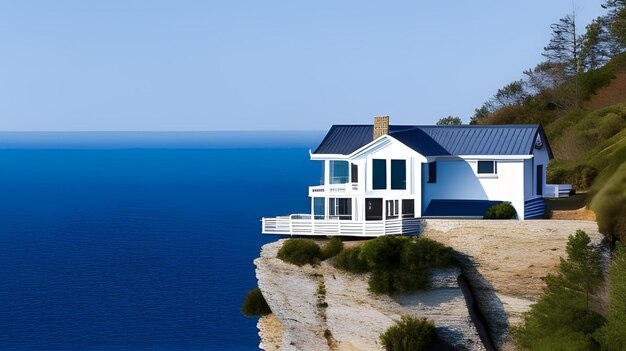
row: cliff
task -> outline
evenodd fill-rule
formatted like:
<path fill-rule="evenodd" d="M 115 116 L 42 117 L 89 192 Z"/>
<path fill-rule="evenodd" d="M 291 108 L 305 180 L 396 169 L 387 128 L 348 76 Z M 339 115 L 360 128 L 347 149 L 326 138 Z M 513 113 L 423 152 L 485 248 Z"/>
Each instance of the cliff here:
<path fill-rule="evenodd" d="M 428 220 L 422 235 L 452 247 L 461 268 L 431 271 L 432 290 L 400 297 L 376 296 L 368 292 L 367 275 L 356 275 L 337 270 L 327 261 L 316 267 L 297 267 L 275 258 L 283 240 L 263 246 L 260 257 L 255 260 L 258 285 L 275 315 L 259 320 L 262 348 L 266 350 L 380 350 L 379 336 L 403 314 L 429 318 L 435 322 L 438 336 L 452 348 L 464 350 L 481 350 L 485 349 L 469 314 L 465 299 L 456 279 L 461 271 L 469 282 L 477 305 L 484 317 L 492 340 L 497 349 L 510 350 L 515 349 L 507 336 L 510 326 L 521 322 L 523 314 L 540 295 L 544 286 L 542 278 L 556 269 L 560 257 L 564 257 L 568 237 L 578 229 L 585 230 L 597 245 L 603 240 L 595 222 L 550 220 L 519 221 Z M 600 298 L 597 308 L 601 311 L 604 307 Z"/>
<path fill-rule="evenodd" d="M 298 267 L 275 258 L 283 240 L 263 246 L 260 258 L 255 260 L 258 284 L 275 317 L 283 327 L 262 328 L 261 332 L 264 349 L 276 349 L 276 335 L 272 330 L 283 334 L 280 350 L 381 350 L 379 336 L 405 313 L 435 321 L 438 336 L 451 347 L 462 350 L 485 350 L 468 312 L 463 294 L 457 282 L 460 272 L 459 268 L 432 270 L 430 274 L 432 289 L 424 292 L 396 297 L 372 295 L 368 291 L 367 275 L 350 274 L 336 269 L 326 261 L 317 267 L 306 266 Z M 271 317 L 262 320 L 259 324 L 263 327 L 275 323 Z"/>

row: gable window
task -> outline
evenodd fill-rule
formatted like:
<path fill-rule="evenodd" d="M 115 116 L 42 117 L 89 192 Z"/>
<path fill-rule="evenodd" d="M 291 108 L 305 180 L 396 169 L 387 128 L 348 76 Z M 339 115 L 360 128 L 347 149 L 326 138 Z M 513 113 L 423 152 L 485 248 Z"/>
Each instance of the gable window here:
<path fill-rule="evenodd" d="M 346 161 L 338 161 L 330 160 L 329 163 L 329 177 L 330 175 L 329 184 L 343 184 L 348 183 L 348 175 L 349 163 Z"/>
<path fill-rule="evenodd" d="M 372 168 L 372 178 L 373 176 L 372 184 L 372 188 L 375 190 L 386 189 L 386 185 L 387 181 L 386 176 L 386 160 L 382 159 L 373 159 Z"/>
<path fill-rule="evenodd" d="M 477 172 L 479 174 L 497 174 L 497 162 L 495 161 L 478 161 Z"/>
<path fill-rule="evenodd" d="M 432 162 L 428 163 L 428 183 L 436 183 L 437 175 L 437 164 L 435 160 L 434 162 Z"/>
<path fill-rule="evenodd" d="M 398 190 L 402 190 L 406 189 L 406 160 L 391 160 L 391 189 Z"/>

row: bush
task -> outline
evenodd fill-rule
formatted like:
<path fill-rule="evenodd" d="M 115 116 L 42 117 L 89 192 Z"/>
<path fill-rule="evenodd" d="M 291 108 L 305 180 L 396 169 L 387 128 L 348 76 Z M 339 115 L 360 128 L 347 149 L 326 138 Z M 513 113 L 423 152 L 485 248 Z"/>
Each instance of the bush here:
<path fill-rule="evenodd" d="M 484 219 L 513 219 L 517 218 L 516 209 L 508 202 L 505 202 L 492 206 L 485 212 Z"/>
<path fill-rule="evenodd" d="M 574 188 L 578 190 L 586 190 L 590 188 L 592 184 L 598 173 L 597 169 L 593 167 L 586 165 L 579 165 L 574 168 L 571 172 L 571 183 Z"/>
<path fill-rule="evenodd" d="M 426 238 L 419 238 L 414 241 L 407 242 L 402 249 L 401 256 L 401 262 L 403 266 L 413 270 L 419 269 L 448 266 L 454 264 L 453 251 L 450 247 L 447 247 L 440 243 Z"/>
<path fill-rule="evenodd" d="M 382 236 L 368 241 L 362 246 L 361 253 L 361 258 L 366 261 L 369 267 L 374 270 L 395 268 L 400 262 L 400 255 L 403 246 L 411 238 L 394 235 L 392 236 Z"/>
<path fill-rule="evenodd" d="M 334 264 L 336 268 L 346 271 L 354 273 L 362 273 L 366 272 L 370 269 L 367 264 L 361 257 L 361 249 L 360 245 L 355 247 L 347 248 L 344 249 L 336 256 Z"/>
<path fill-rule="evenodd" d="M 402 316 L 400 321 L 386 330 L 380 337 L 381 342 L 385 350 L 390 351 L 418 351 L 431 349 L 436 340 L 435 327 L 434 323 L 425 319 L 420 319 L 409 316 Z"/>
<path fill-rule="evenodd" d="M 343 249 L 343 244 L 340 238 L 336 237 L 331 239 L 326 243 L 325 243 L 321 249 L 321 259 L 324 260 L 335 256 L 340 253 Z"/>
<path fill-rule="evenodd" d="M 249 317 L 266 315 L 271 313 L 271 309 L 264 298 L 259 288 L 251 289 L 247 294 L 241 308 L 241 312 L 246 316 Z"/>
<path fill-rule="evenodd" d="M 379 270 L 372 273 L 368 282 L 370 291 L 375 294 L 385 294 L 389 295 L 409 293 L 417 290 L 424 289 L 428 287 L 429 280 L 425 270 L 413 270 L 397 269 L 395 270 Z"/>
<path fill-rule="evenodd" d="M 578 230 L 574 236 L 570 236 L 567 245 L 567 260 L 562 259 L 557 273 L 548 275 L 545 279 L 546 286 L 543 294 L 539 300 L 524 316 L 524 324 L 513 330 L 517 342 L 523 349 L 542 350 L 549 350 L 567 340 L 567 348 L 559 347 L 555 350 L 576 349 L 583 349 L 590 344 L 591 336 L 604 322 L 604 318 L 590 309 L 590 300 L 602 281 L 601 257 L 598 250 L 590 244 L 590 238 L 585 232 Z"/>
<path fill-rule="evenodd" d="M 306 239 L 293 238 L 286 240 L 278 252 L 277 257 L 286 262 L 301 266 L 305 264 L 309 264 L 314 265 L 319 263 L 321 254 L 319 246 L 311 239 Z"/>
<path fill-rule="evenodd" d="M 626 350 L 626 301 L 623 296 L 626 296 L 626 245 L 618 242 L 615 249 L 609 275 L 611 284 L 609 303 L 610 308 L 607 323 L 593 335 L 598 340 L 601 345 L 602 350 L 613 351 L 622 350 Z"/>

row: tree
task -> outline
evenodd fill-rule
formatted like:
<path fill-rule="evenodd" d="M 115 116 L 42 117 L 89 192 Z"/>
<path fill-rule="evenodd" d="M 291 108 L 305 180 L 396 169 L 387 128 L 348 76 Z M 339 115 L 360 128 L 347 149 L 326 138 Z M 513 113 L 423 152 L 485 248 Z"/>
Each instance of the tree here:
<path fill-rule="evenodd" d="M 565 72 L 564 65 L 560 63 L 556 63 L 548 61 L 541 62 L 534 68 L 523 71 L 523 73 L 526 77 L 524 83 L 530 92 L 536 94 L 549 90 L 554 92 L 558 87 L 565 83 L 567 78 L 564 72 Z"/>
<path fill-rule="evenodd" d="M 436 125 L 462 125 L 462 121 L 460 117 L 456 116 L 447 116 L 449 117 L 442 118 L 437 121 Z"/>
<path fill-rule="evenodd" d="M 576 108 L 578 108 L 579 98 L 579 78 L 581 69 L 580 54 L 582 42 L 582 38 L 577 33 L 575 14 L 572 14 L 560 19 L 559 22 L 551 25 L 552 33 L 552 37 L 548 45 L 544 48 L 544 52 L 542 55 L 546 57 L 549 63 L 562 64 L 565 75 L 570 77 L 574 77 L 575 85 L 575 102 Z"/>
<path fill-rule="evenodd" d="M 590 244 L 590 238 L 584 231 L 578 230 L 575 235 L 569 237 L 566 249 L 567 259 L 561 259 L 558 272 L 545 278 L 546 286 L 543 294 L 539 300 L 524 317 L 524 324 L 514 330 L 518 342 L 523 348 L 532 349 L 555 349 L 551 347 L 569 341 L 569 347 L 564 349 L 591 349 L 591 336 L 604 322 L 603 317 L 591 310 L 589 303 L 591 295 L 597 290 L 603 279 L 600 252 Z"/>
<path fill-rule="evenodd" d="M 596 69 L 607 63 L 610 59 L 621 51 L 620 45 L 615 36 L 613 36 L 610 30 L 610 18 L 606 16 L 595 18 L 586 28 L 586 31 L 582 38 L 580 55 L 582 67 L 586 70 Z"/>
<path fill-rule="evenodd" d="M 470 120 L 469 124 L 471 125 L 475 125 L 480 123 L 479 122 L 487 118 L 493 111 L 490 111 L 489 106 L 487 102 L 485 102 L 481 107 L 474 109 L 474 114 L 471 118 L 470 116 Z"/>
<path fill-rule="evenodd" d="M 624 298 L 626 295 L 626 245 L 618 242 L 613 254 L 613 260 L 609 275 L 611 284 L 609 305 L 610 307 L 607 323 L 593 335 L 600 342 L 602 350 L 613 351 L 626 350 L 626 301 Z"/>
<path fill-rule="evenodd" d="M 521 79 L 510 83 L 499 89 L 493 97 L 487 102 L 488 110 L 494 112 L 505 107 L 516 105 L 520 105 L 526 101 L 530 96 L 524 87 L 524 83 Z"/>
<path fill-rule="evenodd" d="M 607 0 L 605 4 L 602 5 L 602 7 L 609 10 L 607 17 L 608 28 L 613 36 L 622 48 L 626 46 L 626 0 Z"/>

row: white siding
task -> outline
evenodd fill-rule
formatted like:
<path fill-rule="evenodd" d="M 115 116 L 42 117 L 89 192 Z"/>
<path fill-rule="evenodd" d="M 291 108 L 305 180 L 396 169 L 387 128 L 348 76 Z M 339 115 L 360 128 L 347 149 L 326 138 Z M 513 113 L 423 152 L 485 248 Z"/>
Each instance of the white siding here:
<path fill-rule="evenodd" d="M 524 211 L 524 160 L 497 160 L 497 175 L 477 175 L 477 160 L 466 159 L 438 159 L 437 164 L 437 176 L 436 183 L 428 183 L 428 169 L 426 164 L 423 168 L 424 173 L 422 177 L 424 192 L 423 211 L 433 199 L 456 199 L 479 200 L 508 201 L 514 206 L 520 219 L 523 219 Z"/>

